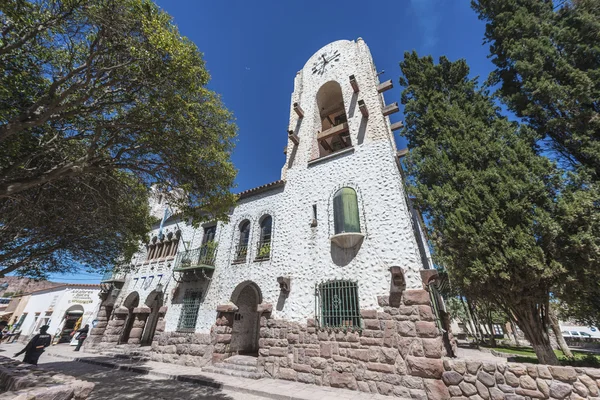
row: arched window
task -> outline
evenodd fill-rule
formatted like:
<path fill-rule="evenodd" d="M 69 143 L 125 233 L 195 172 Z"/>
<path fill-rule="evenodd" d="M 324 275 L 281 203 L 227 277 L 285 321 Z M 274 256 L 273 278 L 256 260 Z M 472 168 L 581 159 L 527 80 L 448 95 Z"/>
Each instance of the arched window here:
<path fill-rule="evenodd" d="M 317 94 L 317 103 L 321 124 L 321 130 L 317 135 L 317 139 L 319 150 L 319 157 L 325 156 L 334 152 L 351 146 L 347 116 L 345 111 L 341 87 L 336 81 L 331 81 L 324 84 L 319 90 Z"/>
<path fill-rule="evenodd" d="M 272 218 L 269 214 L 262 219 L 260 226 L 260 236 L 258 244 L 257 251 L 256 260 L 265 260 L 270 258 L 271 246 L 272 224 Z"/>
<path fill-rule="evenodd" d="M 322 283 L 317 286 L 315 292 L 317 305 L 316 310 L 316 321 L 320 327 L 361 328 L 361 322 L 358 295 L 358 286 L 356 282 L 341 280 L 335 280 Z"/>
<path fill-rule="evenodd" d="M 246 260 L 250 231 L 250 222 L 247 220 L 245 220 L 240 223 L 239 228 L 239 239 L 238 244 L 236 249 L 236 253 L 235 262 L 243 262 Z"/>
<path fill-rule="evenodd" d="M 358 207 L 356 191 L 353 188 L 345 187 L 338 190 L 335 194 L 333 200 L 334 226 L 335 234 L 344 233 L 361 233 Z"/>

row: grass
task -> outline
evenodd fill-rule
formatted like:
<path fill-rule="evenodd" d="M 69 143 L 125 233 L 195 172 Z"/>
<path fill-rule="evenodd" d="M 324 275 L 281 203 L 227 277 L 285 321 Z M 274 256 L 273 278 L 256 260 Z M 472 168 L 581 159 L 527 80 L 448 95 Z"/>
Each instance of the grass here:
<path fill-rule="evenodd" d="M 554 351 L 558 358 L 561 365 L 568 365 L 580 367 L 591 367 L 600 368 L 600 355 L 595 355 L 574 350 L 572 350 L 574 359 L 569 359 L 559 350 L 554 350 Z M 489 349 L 504 353 L 515 354 L 514 361 L 525 363 L 532 363 L 536 364 L 539 363 L 537 357 L 532 349 L 524 347 L 501 346 L 499 347 L 487 347 Z"/>

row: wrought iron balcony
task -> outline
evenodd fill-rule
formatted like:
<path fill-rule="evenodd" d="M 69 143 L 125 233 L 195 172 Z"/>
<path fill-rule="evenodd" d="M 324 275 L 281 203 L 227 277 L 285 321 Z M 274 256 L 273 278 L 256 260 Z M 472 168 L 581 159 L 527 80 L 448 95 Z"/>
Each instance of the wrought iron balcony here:
<path fill-rule="evenodd" d="M 258 261 L 268 260 L 270 258 L 271 248 L 271 241 L 262 240 L 257 243 L 257 249 L 256 256 L 255 260 Z"/>
<path fill-rule="evenodd" d="M 217 250 L 217 242 L 212 242 L 212 241 L 204 244 L 198 248 L 177 253 L 174 271 L 181 271 L 190 270 L 198 268 L 214 269 L 215 261 Z"/>
<path fill-rule="evenodd" d="M 246 261 L 248 250 L 248 246 L 239 244 L 236 247 L 235 257 L 233 262 L 236 263 L 242 263 Z"/>

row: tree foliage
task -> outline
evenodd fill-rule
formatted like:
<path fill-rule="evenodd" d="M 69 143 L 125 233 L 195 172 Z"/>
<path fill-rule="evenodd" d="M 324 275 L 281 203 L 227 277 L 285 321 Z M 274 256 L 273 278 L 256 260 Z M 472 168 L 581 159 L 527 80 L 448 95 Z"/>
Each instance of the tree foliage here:
<path fill-rule="evenodd" d="M 167 193 L 178 193 L 168 199 L 175 209 L 197 221 L 203 218 L 223 218 L 235 199 L 230 191 L 235 175 L 230 156 L 236 130 L 232 117 L 215 93 L 206 88 L 209 78 L 202 56 L 194 44 L 179 34 L 170 17 L 149 0 L 18 0 L 0 2 L 0 206 L 0 273 L 25 264 L 44 272 L 59 258 L 99 265 L 128 252 L 130 245 L 148 230 L 145 204 L 148 186 L 156 185 Z M 17 218 L 27 212 L 27 218 Z M 70 263 L 58 263 L 65 268 Z"/>
<path fill-rule="evenodd" d="M 548 0 L 472 0 L 473 8 L 486 23 L 485 42 L 490 44 L 491 58 L 496 67 L 490 77 L 491 84 L 499 84 L 497 94 L 502 101 L 542 138 L 550 138 L 559 160 L 567 162 L 568 170 L 565 174 L 567 184 L 562 190 L 555 213 L 555 218 L 562 231 L 557 235 L 550 256 L 569 269 L 570 273 L 553 291 L 563 303 L 563 317 L 572 318 L 591 325 L 600 325 L 600 201 L 600 3 L 595 0 L 552 1 Z"/>
<path fill-rule="evenodd" d="M 474 0 L 471 5 L 486 23 L 485 41 L 490 44 L 491 59 L 497 69 L 490 75 L 491 84 L 501 84 L 498 93 L 511 110 L 521 117 L 543 137 L 550 137 L 559 153 L 574 164 L 586 167 L 600 180 L 600 5 L 597 0 L 578 0 L 557 2 L 549 0 Z"/>
<path fill-rule="evenodd" d="M 400 81 L 406 121 L 403 133 L 408 139 L 410 152 L 406 160 L 407 173 L 411 177 L 409 190 L 415 197 L 417 207 L 427 216 L 438 263 L 447 267 L 453 283 L 461 293 L 470 298 L 494 303 L 513 316 L 532 344 L 541 362 L 554 364 L 558 362 L 551 348 L 547 332 L 547 313 L 550 291 L 564 275 L 565 271 L 561 264 L 547 256 L 559 228 L 552 216 L 560 186 L 553 163 L 535 153 L 536 136 L 530 130 L 501 116 L 491 97 L 479 87 L 476 81 L 468 78 L 469 69 L 464 59 L 452 63 L 443 56 L 436 66 L 431 57 L 420 58 L 415 52 L 406 54 L 401 66 L 403 76 Z"/>

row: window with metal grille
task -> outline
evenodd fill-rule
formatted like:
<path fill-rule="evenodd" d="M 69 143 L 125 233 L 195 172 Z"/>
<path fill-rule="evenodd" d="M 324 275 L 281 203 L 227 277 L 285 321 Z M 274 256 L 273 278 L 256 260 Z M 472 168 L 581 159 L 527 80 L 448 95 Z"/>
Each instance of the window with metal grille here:
<path fill-rule="evenodd" d="M 319 327 L 329 327 L 361 329 L 361 322 L 358 295 L 358 286 L 356 282 L 341 280 L 335 280 L 316 285 L 315 290 L 315 295 L 316 299 L 315 306 L 316 321 Z"/>
<path fill-rule="evenodd" d="M 182 312 L 181 312 L 178 324 L 178 331 L 194 331 L 196 324 L 198 312 L 201 300 L 201 291 L 196 289 L 187 289 L 184 295 Z"/>

